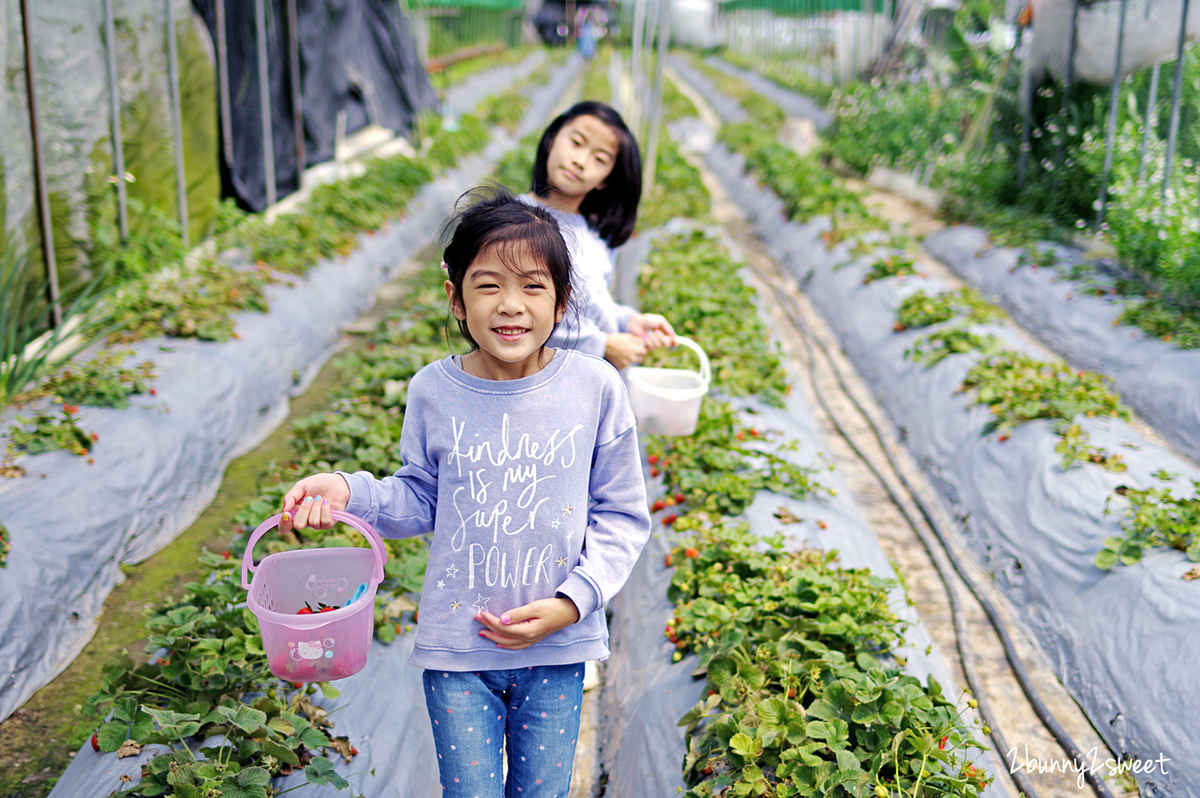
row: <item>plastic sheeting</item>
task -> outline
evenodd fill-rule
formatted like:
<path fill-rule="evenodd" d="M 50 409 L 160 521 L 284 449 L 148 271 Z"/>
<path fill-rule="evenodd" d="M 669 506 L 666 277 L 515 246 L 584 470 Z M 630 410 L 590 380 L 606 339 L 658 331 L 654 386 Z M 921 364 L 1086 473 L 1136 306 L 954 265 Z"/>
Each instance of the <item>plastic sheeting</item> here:
<path fill-rule="evenodd" d="M 738 68 L 717 57 L 710 57 L 704 60 L 707 65 L 744 81 L 752 89 L 780 107 L 788 116 L 812 121 L 818 130 L 824 130 L 832 123 L 833 117 L 818 104 L 806 96 L 788 90 L 752 71 Z M 737 121 L 731 118 L 727 121 Z"/>
<path fill-rule="evenodd" d="M 435 109 L 438 101 L 418 55 L 417 45 L 399 4 L 391 0 L 365 0 L 358 2 L 297 3 L 297 29 L 305 162 L 298 167 L 287 25 L 286 0 L 260 0 L 265 4 L 270 128 L 276 195 L 282 197 L 296 190 L 302 169 L 334 158 L 338 115 L 345 113 L 345 134 L 373 123 L 403 135 L 409 132 L 418 111 Z M 223 171 L 230 184 L 226 190 L 255 212 L 265 209 L 268 197 L 264 158 L 266 142 L 263 126 L 255 2 L 225 1 L 225 22 L 231 105 L 228 127 L 233 131 L 233 163 L 223 163 Z M 216 42 L 216 0 L 193 0 Z"/>
<path fill-rule="evenodd" d="M 409 204 L 403 218 L 374 236 L 361 236 L 358 250 L 344 260 L 322 262 L 304 279 L 268 287 L 269 313 L 245 313 L 237 320 L 239 339 L 221 344 L 181 339 L 144 341 L 135 346 L 135 362 L 152 359 L 157 367 L 156 397 L 140 396 L 125 410 L 85 407 L 80 414 L 85 427 L 100 436 L 92 454 L 95 462 L 59 451 L 20 460 L 30 473 L 24 478 L 0 481 L 0 516 L 9 531 L 12 545 L 7 567 L 0 570 L 0 628 L 7 630 L 0 644 L 0 718 L 6 717 L 69 663 L 92 636 L 105 598 L 121 578 L 120 563 L 139 561 L 167 545 L 198 516 L 216 494 L 226 464 L 253 448 L 287 416 L 288 397 L 301 389 L 333 351 L 342 327 L 372 305 L 375 291 L 431 239 L 459 194 L 481 181 L 515 140 L 499 133 L 482 154 L 470 158 L 425 187 Z M 579 66 L 573 61 L 531 97 L 530 124 L 543 124 Z M 0 428 L 7 429 L 15 413 L 11 409 L 0 418 Z"/>
<path fill-rule="evenodd" d="M 991 414 L 956 391 L 973 358 L 954 355 L 929 370 L 904 358 L 904 353 L 925 330 L 892 331 L 898 303 L 917 290 L 935 292 L 947 288 L 931 278 L 910 277 L 862 282 L 869 269 L 869 256 L 852 257 L 848 243 L 827 251 L 820 234 L 830 226 L 825 218 L 801 224 L 785 221 L 782 202 L 743 170 L 744 158 L 718 145 L 705 159 L 735 202 L 748 216 L 770 253 L 793 274 L 832 328 L 954 516 L 964 518 L 962 538 L 1013 606 L 1024 625 L 1112 751 L 1137 759 L 1143 770 L 1135 775 L 1144 796 L 1200 796 L 1200 764 L 1193 755 L 1200 740 L 1200 695 L 1194 690 L 1193 665 L 1200 656 L 1200 641 L 1192 632 L 1200 618 L 1200 594 L 1180 577 L 1190 566 L 1178 552 L 1152 551 L 1139 564 L 1104 573 L 1092 564 L 1106 537 L 1119 534 L 1117 518 L 1104 515 L 1105 503 L 1117 484 L 1150 485 L 1152 472 L 1161 468 L 1179 474 L 1179 488 L 1200 477 L 1200 472 L 1169 451 L 1144 440 L 1125 423 L 1077 419 L 1097 445 L 1122 454 L 1130 469 L 1119 476 L 1088 465 L 1062 471 L 1049 423 L 1032 421 L 1016 429 L 1005 444 L 981 433 Z M 987 327 L 1013 349 L 1029 350 L 1019 331 L 1005 325 Z M 1016 748 L 1018 760 L 1058 755 Z"/>
<path fill-rule="evenodd" d="M 1060 269 L 1019 265 L 1020 251 L 989 246 L 985 231 L 965 226 L 949 228 L 926 237 L 925 249 L 1004 308 L 1021 326 L 1074 365 L 1105 374 L 1113 380 L 1122 398 L 1143 418 L 1162 432 L 1168 442 L 1194 461 L 1200 461 L 1200 350 L 1185 350 L 1146 335 L 1135 328 L 1116 322 L 1127 300 L 1117 296 L 1094 294 L 1098 284 L 1086 285 L 1064 278 Z M 1082 252 L 1061 247 L 1054 250 L 1063 270 L 1084 259 Z M 1104 287 L 1108 281 L 1100 273 L 1098 285 Z"/>
<path fill-rule="evenodd" d="M 1186 26 L 1186 41 L 1191 44 L 1200 36 L 1200 5 L 1190 2 L 1186 21 L 1183 17 L 1184 0 L 1106 0 L 1081 6 L 1078 11 L 1073 75 L 1076 81 L 1099 84 L 1109 84 L 1115 74 L 1117 42 L 1121 41 L 1121 77 L 1148 66 L 1174 60 L 1178 51 L 1181 27 Z M 1027 61 L 1036 85 L 1047 69 L 1061 80 L 1066 74 L 1070 54 L 1073 4 L 1072 0 L 1032 0 L 1034 10 L 1032 36 Z M 1122 5 L 1126 5 L 1123 40 L 1120 20 Z"/>

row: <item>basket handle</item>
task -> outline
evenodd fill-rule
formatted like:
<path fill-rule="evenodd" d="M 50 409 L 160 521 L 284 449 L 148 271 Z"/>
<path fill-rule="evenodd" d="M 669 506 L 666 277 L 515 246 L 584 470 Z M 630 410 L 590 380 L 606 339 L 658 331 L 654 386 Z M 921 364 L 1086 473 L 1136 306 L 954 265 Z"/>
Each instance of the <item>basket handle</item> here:
<path fill-rule="evenodd" d="M 683 336 L 677 336 L 676 341 L 681 345 L 691 350 L 698 356 L 700 363 L 700 376 L 706 385 L 711 381 L 711 369 L 708 357 L 704 350 L 697 343 L 691 339 Z"/>
<path fill-rule="evenodd" d="M 359 517 L 341 510 L 334 509 L 330 512 L 334 521 L 344 523 L 358 530 L 367 540 L 375 556 L 375 567 L 373 573 L 373 581 L 377 584 L 384 580 L 384 567 L 387 557 L 381 537 L 372 525 Z M 282 512 L 266 519 L 255 529 L 246 545 L 242 560 L 242 586 L 249 591 L 251 585 L 251 576 L 256 570 L 253 561 L 253 547 L 264 534 L 277 526 L 282 517 Z"/>

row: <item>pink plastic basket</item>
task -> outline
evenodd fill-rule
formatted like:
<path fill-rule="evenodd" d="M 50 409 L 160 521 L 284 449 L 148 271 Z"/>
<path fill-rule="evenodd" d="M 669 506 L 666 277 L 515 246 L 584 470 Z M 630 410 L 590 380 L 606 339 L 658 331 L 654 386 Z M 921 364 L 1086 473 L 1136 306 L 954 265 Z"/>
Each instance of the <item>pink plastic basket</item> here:
<path fill-rule="evenodd" d="M 267 555 L 256 567 L 253 561 L 253 546 L 268 531 L 278 525 L 281 515 L 269 517 L 253 532 L 242 560 L 242 584 L 248 591 L 248 607 L 257 617 L 271 672 L 282 679 L 294 682 L 323 682 L 347 677 L 364 668 L 372 639 L 376 589 L 384 577 L 385 552 L 381 538 L 370 524 L 351 514 L 333 510 L 333 518 L 358 530 L 368 539 L 370 549 L 352 547 L 299 549 Z M 309 614 L 296 614 L 306 603 L 316 609 L 319 604 L 332 605 L 339 609 Z M 351 603 L 358 586 L 365 584 L 368 588 Z"/>

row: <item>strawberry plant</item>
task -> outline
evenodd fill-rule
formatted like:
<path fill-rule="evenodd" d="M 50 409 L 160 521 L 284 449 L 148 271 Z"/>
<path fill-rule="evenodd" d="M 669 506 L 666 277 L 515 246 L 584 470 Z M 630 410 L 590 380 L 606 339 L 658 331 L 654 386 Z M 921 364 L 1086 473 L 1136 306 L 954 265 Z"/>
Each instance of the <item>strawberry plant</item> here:
<path fill-rule="evenodd" d="M 917 339 L 905 353 L 905 357 L 924 364 L 927 368 L 937 364 L 950 355 L 971 352 L 980 352 L 986 355 L 997 352 L 1001 346 L 1000 340 L 994 335 L 987 333 L 979 334 L 964 326 L 951 326 L 928 333 Z"/>
<path fill-rule="evenodd" d="M 171 746 L 144 766 L 142 780 L 120 795 L 270 795 L 270 778 L 304 767 L 307 783 L 349 786 L 333 769 L 332 753 L 350 761 L 356 750 L 346 738 L 333 736 L 329 719 L 307 699 L 312 687 L 285 684 L 270 673 L 255 617 L 245 606 L 245 592 L 240 583 L 240 560 L 246 537 L 240 537 L 222 554 L 205 553 L 200 561 L 208 576 L 187 586 L 179 601 L 153 610 L 147 623 L 147 660 L 121 657 L 108 665 L 99 688 L 82 709 L 102 719 L 95 741 L 102 751 L 133 750 L 152 743 Z M 298 419 L 292 442 L 293 461 L 274 466 L 262 478 L 261 494 L 232 519 L 243 532 L 278 510 L 283 494 L 297 477 L 318 470 L 367 468 L 383 476 L 399 468 L 398 443 L 406 396 L 403 386 L 426 363 L 443 353 L 444 296 L 435 281 L 426 281 L 428 287 L 412 291 L 403 304 L 357 347 L 338 358 L 337 366 L 346 376 L 333 391 L 330 411 Z M 376 635 L 386 644 L 402 632 L 416 607 L 409 597 L 422 586 L 426 556 L 424 540 L 385 540 L 389 556 L 374 608 Z M 330 530 L 304 530 L 285 538 L 276 536 L 262 543 L 268 553 L 305 547 L 362 545 L 361 537 L 337 527 Z M 194 739 L 222 736 L 222 744 L 194 751 Z M 327 684 L 319 687 L 334 698 L 338 692 Z"/>
<path fill-rule="evenodd" d="M 1066 469 L 1077 462 L 1090 462 L 1112 471 L 1124 471 L 1127 467 L 1120 455 L 1090 445 L 1088 434 L 1072 421 L 1079 415 L 1128 419 L 1129 412 L 1110 389 L 1106 378 L 1096 373 L 1072 370 L 1066 364 L 1041 361 L 1022 353 L 1008 350 L 982 358 L 967 372 L 960 391 L 976 390 L 976 403 L 990 406 L 994 418 L 984 428 L 984 435 L 997 431 L 1001 441 L 1007 440 L 1014 427 L 1036 419 L 1049 419 L 1060 438 L 1056 451 L 1063 455 L 1062 468 Z"/>
<path fill-rule="evenodd" d="M 1168 486 L 1141 490 L 1125 486 L 1117 487 L 1106 505 L 1105 515 L 1111 514 L 1113 497 L 1121 497 L 1126 505 L 1122 513 L 1120 526 L 1125 535 L 1106 538 L 1103 549 L 1096 555 L 1095 564 L 1100 569 L 1109 570 L 1119 564 L 1131 565 L 1140 561 L 1146 549 L 1154 547 L 1167 547 L 1184 552 L 1191 562 L 1200 562 L 1200 481 L 1193 480 L 1193 496 L 1176 496 Z M 1160 471 L 1154 475 L 1164 482 L 1175 476 Z"/>
<path fill-rule="evenodd" d="M 999 308 L 985 300 L 974 287 L 964 286 L 957 290 L 941 292 L 930 295 L 922 289 L 904 299 L 897 308 L 897 321 L 894 328 L 898 333 L 907 329 L 933 325 L 960 316 L 972 323 L 986 323 L 1003 318 L 1003 313 Z"/>
<path fill-rule="evenodd" d="M 1035 419 L 1049 419 L 1059 424 L 1072 421 L 1078 414 L 1127 419 L 1129 412 L 1110 389 L 1108 379 L 1093 372 L 1072 369 L 1063 362 L 1053 363 L 1039 360 L 1023 353 L 1007 351 L 980 360 L 969 371 L 962 382 L 961 391 L 975 390 L 976 403 L 989 406 L 995 418 L 985 427 L 985 434 L 994 431 L 1009 432 L 1016 426 Z"/>
<path fill-rule="evenodd" d="M 744 511 L 760 490 L 767 490 L 801 499 L 819 492 L 829 492 L 816 479 L 817 469 L 794 464 L 780 453 L 794 450 L 794 442 L 763 446 L 765 435 L 749 436 L 747 428 L 739 422 L 737 409 L 727 402 L 707 398 L 702 404 L 695 432 L 689 436 L 668 439 L 651 437 L 646 450 L 660 455 L 660 471 L 665 481 L 708 512 L 723 515 L 737 515 Z"/>
<path fill-rule="evenodd" d="M 133 351 L 128 349 L 105 349 L 89 361 L 79 365 L 69 365 L 54 375 L 37 391 L 36 395 L 51 395 L 59 401 L 72 404 L 108 407 L 119 409 L 128 406 L 131 396 L 146 393 L 149 387 L 148 382 L 156 377 L 153 361 L 144 361 L 131 369 L 121 365 Z"/>
<path fill-rule="evenodd" d="M 912 256 L 887 253 L 880 253 L 873 261 L 867 275 L 863 279 L 864 285 L 876 280 L 899 276 L 916 274 L 915 261 Z"/>
<path fill-rule="evenodd" d="M 0 522 L 0 567 L 7 567 L 7 558 L 11 550 L 11 546 L 8 531 L 4 524 Z"/>
<path fill-rule="evenodd" d="M 44 409 L 35 411 L 31 417 L 16 416 L 16 424 L 9 428 L 5 465 L 10 465 L 17 456 L 24 454 L 38 454 L 51 451 L 64 450 L 80 456 L 86 456 L 94 442 L 92 435 L 83 430 L 77 423 L 76 416 L 79 410 L 78 406 L 64 403 L 57 410 Z"/>

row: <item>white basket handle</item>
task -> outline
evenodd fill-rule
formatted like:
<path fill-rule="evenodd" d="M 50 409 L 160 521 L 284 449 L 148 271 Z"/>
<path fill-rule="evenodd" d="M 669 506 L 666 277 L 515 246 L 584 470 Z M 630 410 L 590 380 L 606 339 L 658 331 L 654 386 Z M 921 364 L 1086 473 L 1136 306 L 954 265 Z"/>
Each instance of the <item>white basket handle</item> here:
<path fill-rule="evenodd" d="M 704 350 L 692 339 L 682 336 L 677 336 L 677 343 L 691 350 L 698 356 L 700 363 L 700 375 L 703 382 L 708 385 L 711 379 L 711 369 L 708 357 Z"/>

